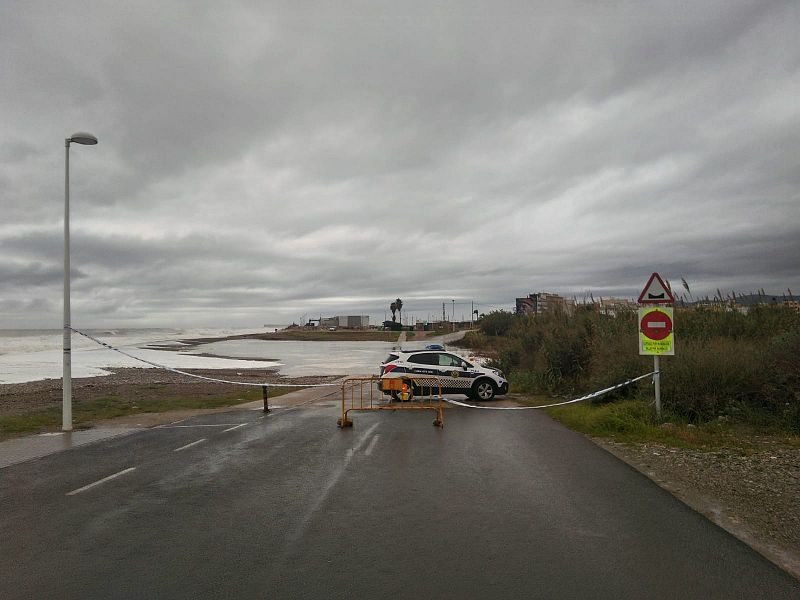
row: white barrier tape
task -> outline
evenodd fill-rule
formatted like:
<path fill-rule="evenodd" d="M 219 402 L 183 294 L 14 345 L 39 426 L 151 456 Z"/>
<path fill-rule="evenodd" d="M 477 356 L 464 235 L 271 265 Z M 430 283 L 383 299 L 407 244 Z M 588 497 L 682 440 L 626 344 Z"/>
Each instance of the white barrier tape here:
<path fill-rule="evenodd" d="M 339 387 L 340 384 L 333 383 L 323 384 L 299 384 L 265 383 L 241 382 L 220 379 L 199 375 L 173 368 L 135 356 L 93 337 L 93 336 L 73 328 L 69 327 L 70 330 L 89 339 L 94 342 L 108 349 L 119 353 L 127 357 L 151 366 L 185 376 L 217 383 L 247 386 L 264 387 L 296 387 L 300 388 L 311 387 Z"/>
<path fill-rule="evenodd" d="M 652 376 L 656 372 L 651 372 L 616 385 L 578 398 L 563 402 L 539 406 L 507 407 L 477 406 L 450 399 L 444 398 L 446 402 L 456 405 L 471 408 L 493 410 L 518 410 L 541 409 L 565 405 L 579 402 L 594 398 L 631 384 L 644 378 Z"/>

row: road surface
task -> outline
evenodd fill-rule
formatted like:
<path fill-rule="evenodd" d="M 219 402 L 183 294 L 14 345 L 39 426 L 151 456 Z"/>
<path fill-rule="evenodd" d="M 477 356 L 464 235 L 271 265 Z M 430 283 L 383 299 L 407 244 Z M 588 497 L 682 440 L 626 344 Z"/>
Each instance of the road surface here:
<path fill-rule="evenodd" d="M 268 416 L 254 410 L 205 415 L 88 445 L 0 469 L 0 597 L 5 598 L 482 598 L 682 598 L 800 598 L 799 582 L 611 455 L 537 411 L 446 410 L 444 430 L 433 427 L 430 412 L 355 413 L 353 429 L 338 430 L 335 396 L 304 406 L 277 409 Z"/>

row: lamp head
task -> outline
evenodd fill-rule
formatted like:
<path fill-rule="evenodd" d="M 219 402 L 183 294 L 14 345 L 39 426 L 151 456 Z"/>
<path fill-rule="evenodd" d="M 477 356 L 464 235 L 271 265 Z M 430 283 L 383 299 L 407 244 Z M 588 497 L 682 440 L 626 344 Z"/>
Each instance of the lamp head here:
<path fill-rule="evenodd" d="M 72 135 L 68 140 L 69 142 L 73 142 L 85 145 L 94 145 L 98 143 L 97 138 L 93 135 L 89 133 L 85 132 L 77 132 Z"/>

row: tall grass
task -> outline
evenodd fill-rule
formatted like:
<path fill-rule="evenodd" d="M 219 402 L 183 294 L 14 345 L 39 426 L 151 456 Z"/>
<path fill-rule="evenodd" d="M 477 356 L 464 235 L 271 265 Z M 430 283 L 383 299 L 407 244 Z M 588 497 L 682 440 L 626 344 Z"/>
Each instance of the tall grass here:
<path fill-rule="evenodd" d="M 666 412 L 691 422 L 706 422 L 722 416 L 743 421 L 783 425 L 800 434 L 800 314 L 781 306 L 762 306 L 745 314 L 712 310 L 675 310 L 676 355 L 662 358 L 662 398 Z M 495 363 L 508 374 L 514 391 L 568 395 L 604 388 L 652 370 L 652 358 L 638 355 L 637 315 L 633 311 L 613 317 L 586 310 L 579 310 L 573 315 L 558 313 L 530 317 L 501 312 L 490 313 L 479 322 L 479 331 L 467 335 L 461 343 L 490 355 Z M 626 388 L 599 402 L 623 398 L 652 398 L 652 388 L 646 382 Z"/>

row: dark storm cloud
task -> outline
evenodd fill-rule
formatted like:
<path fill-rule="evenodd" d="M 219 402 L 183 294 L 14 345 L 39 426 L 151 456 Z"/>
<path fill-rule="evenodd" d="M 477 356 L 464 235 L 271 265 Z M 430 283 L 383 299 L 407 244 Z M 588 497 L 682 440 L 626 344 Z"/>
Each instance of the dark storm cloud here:
<path fill-rule="evenodd" d="M 39 263 L 8 264 L 0 262 L 0 280 L 2 280 L 4 286 L 14 287 L 15 286 L 28 286 L 37 287 L 63 281 L 63 268 L 57 268 Z"/>
<path fill-rule="evenodd" d="M 476 299 L 486 305 L 505 306 L 532 290 L 635 295 L 653 269 L 690 280 L 696 290 L 798 287 L 800 143 L 800 51 L 795 40 L 800 10 L 794 2 L 723 2 L 692 3 L 360 3 L 301 5 L 297 3 L 97 3 L 9 2 L 0 7 L 3 143 L 0 153 L 0 308 L 0 319 L 51 325 L 59 321 L 64 137 L 77 130 L 91 130 L 101 144 L 71 149 L 74 294 L 75 314 L 85 321 L 179 324 L 255 323 L 298 318 L 303 313 L 365 311 L 381 317 L 390 299 L 401 296 L 422 313 L 439 311 L 442 301 Z"/>

